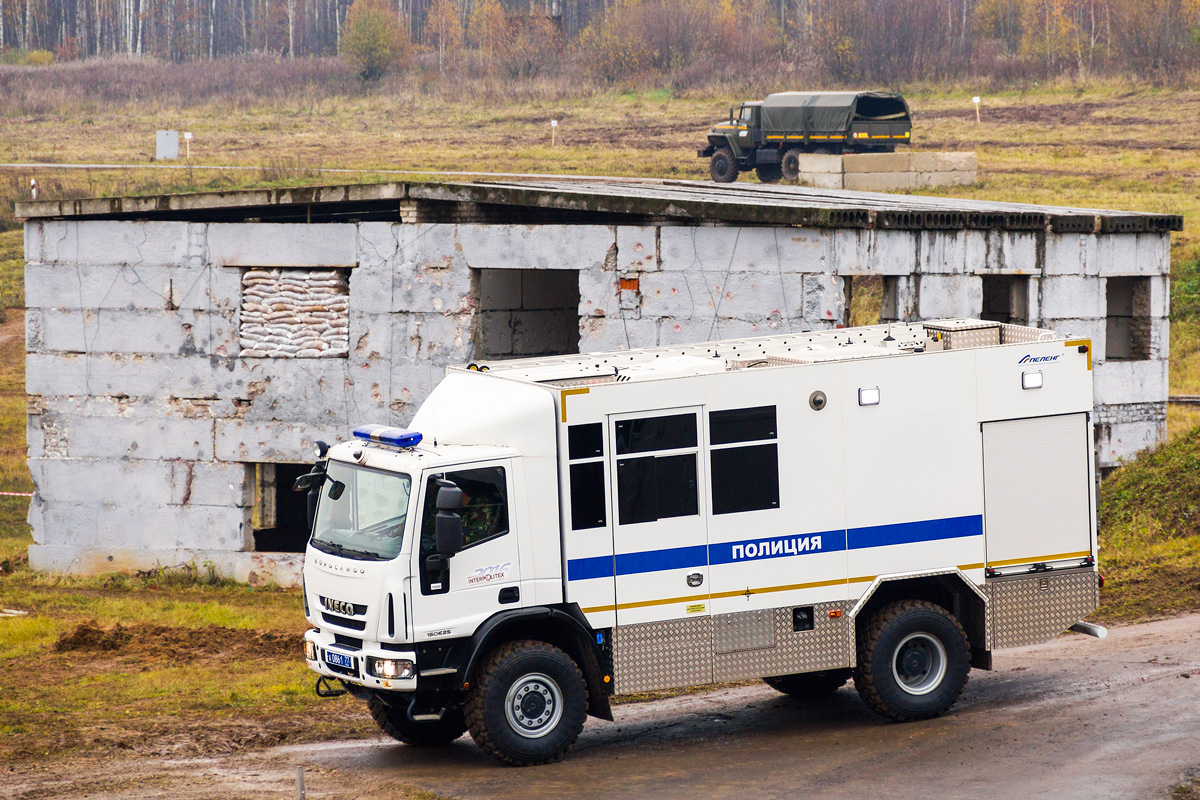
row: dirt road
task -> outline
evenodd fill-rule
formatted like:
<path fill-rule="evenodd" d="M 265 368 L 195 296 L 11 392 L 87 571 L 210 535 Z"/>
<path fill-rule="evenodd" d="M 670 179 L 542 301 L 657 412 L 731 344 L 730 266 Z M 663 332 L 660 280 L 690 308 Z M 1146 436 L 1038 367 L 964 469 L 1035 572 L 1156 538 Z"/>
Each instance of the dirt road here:
<path fill-rule="evenodd" d="M 430 796 L 473 798 L 736 798 L 850 797 L 883 798 L 1165 798 L 1200 760 L 1200 615 L 1112 629 L 1106 641 L 1070 635 L 1044 645 L 998 653 L 995 672 L 975 672 L 958 707 L 942 719 L 905 725 L 884 722 L 866 709 L 849 686 L 824 703 L 803 704 L 757 684 L 617 708 L 615 723 L 589 720 L 576 751 L 563 762 L 541 768 L 507 769 L 493 764 L 465 737 L 444 750 L 416 750 L 383 739 L 285 747 L 237 757 L 166 761 L 128 759 L 58 770 L 52 765 L 9 773 L 0 784 L 0 796 L 176 797 L 294 797 L 296 767 L 305 767 L 309 797 Z"/>

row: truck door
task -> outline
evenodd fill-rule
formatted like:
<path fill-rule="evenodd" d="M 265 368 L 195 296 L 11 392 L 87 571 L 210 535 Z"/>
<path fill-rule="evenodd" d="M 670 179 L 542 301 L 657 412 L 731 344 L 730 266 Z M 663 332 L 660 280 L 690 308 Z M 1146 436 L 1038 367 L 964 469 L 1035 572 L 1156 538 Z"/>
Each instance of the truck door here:
<path fill-rule="evenodd" d="M 1082 558 L 1092 555 L 1092 453 L 1089 414 L 1083 413 L 983 423 L 986 562 L 989 567 L 1001 569 L 1012 566 Z"/>
<path fill-rule="evenodd" d="M 428 472 L 422 478 L 418 544 L 414 549 L 413 623 L 416 641 L 472 634 L 478 624 L 498 611 L 522 607 L 519 592 L 520 574 L 516 528 L 522 522 L 510 509 L 510 500 L 514 495 L 514 467 L 511 458 Z M 449 560 L 448 569 L 431 569 L 427 558 L 435 552 L 434 522 L 439 477 L 450 481 L 463 490 L 464 498 L 459 514 L 463 522 L 463 549 Z"/>
<path fill-rule="evenodd" d="M 610 480 L 617 513 L 613 529 L 616 581 L 617 625 L 708 616 L 709 593 L 707 539 L 703 472 L 705 467 L 699 453 L 701 411 L 699 407 L 608 416 L 608 433 L 613 457 Z"/>

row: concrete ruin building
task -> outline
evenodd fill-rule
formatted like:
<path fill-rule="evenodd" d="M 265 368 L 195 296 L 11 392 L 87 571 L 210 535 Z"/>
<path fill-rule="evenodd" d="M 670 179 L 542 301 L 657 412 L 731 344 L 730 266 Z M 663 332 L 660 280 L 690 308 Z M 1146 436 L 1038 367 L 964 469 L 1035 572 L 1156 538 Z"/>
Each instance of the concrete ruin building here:
<path fill-rule="evenodd" d="M 882 291 L 880 320 L 974 317 L 1048 327 L 1093 342 L 1098 458 L 1107 467 L 1164 438 L 1167 389 L 1169 231 L 1181 229 L 1181 217 L 745 184 L 549 180 L 500 183 L 399 183 L 19 204 L 25 222 L 29 465 L 37 488 L 31 511 L 33 568 L 86 573 L 207 562 L 240 580 L 293 582 L 305 541 L 303 507 L 289 485 L 310 464 L 315 440 L 342 440 L 359 423 L 406 423 L 449 364 L 535 354 L 589 352 L 830 328 L 847 322 L 847 298 L 867 281 Z"/>

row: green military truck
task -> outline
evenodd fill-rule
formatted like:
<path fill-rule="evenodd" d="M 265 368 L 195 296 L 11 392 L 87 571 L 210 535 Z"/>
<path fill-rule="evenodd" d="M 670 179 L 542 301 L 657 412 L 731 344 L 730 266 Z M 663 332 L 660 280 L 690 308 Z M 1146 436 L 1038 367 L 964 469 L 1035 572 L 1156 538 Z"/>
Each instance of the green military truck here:
<path fill-rule="evenodd" d="M 800 172 L 800 155 L 804 153 L 893 152 L 896 144 L 909 144 L 911 139 L 911 117 L 907 103 L 899 93 L 870 91 L 866 92 L 785 92 L 768 95 L 763 101 L 747 102 L 731 108 L 728 121 L 714 125 L 708 135 L 708 146 L 697 151 L 699 157 L 710 158 L 710 174 L 715 182 L 734 182 L 740 171 L 754 169 L 762 182 L 774 182 L 782 179 L 797 180 Z"/>

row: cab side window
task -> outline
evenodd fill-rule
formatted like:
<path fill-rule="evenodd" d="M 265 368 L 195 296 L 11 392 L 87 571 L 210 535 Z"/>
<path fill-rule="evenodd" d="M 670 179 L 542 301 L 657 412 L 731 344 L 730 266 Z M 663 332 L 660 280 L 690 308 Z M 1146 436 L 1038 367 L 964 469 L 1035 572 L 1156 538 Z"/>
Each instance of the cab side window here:
<path fill-rule="evenodd" d="M 509 533 L 506 474 L 504 468 L 498 466 L 454 471 L 426 477 L 420 544 L 420 566 L 423 593 L 427 594 L 448 591 L 448 576 L 429 570 L 426 564 L 427 557 L 436 551 L 435 526 L 438 479 L 450 481 L 463 491 L 463 503 L 457 512 L 463 522 L 463 550 Z"/>

